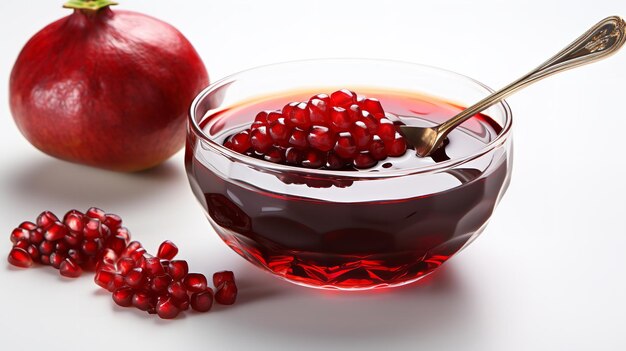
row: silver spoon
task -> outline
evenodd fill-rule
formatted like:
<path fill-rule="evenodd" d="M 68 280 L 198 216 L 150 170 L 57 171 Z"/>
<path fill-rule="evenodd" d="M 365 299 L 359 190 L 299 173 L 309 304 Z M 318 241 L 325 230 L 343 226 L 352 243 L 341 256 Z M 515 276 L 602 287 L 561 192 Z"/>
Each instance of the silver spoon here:
<path fill-rule="evenodd" d="M 626 22 L 618 16 L 611 16 L 599 22 L 564 49 L 532 71 L 519 79 L 464 110 L 450 119 L 434 127 L 400 126 L 402 132 L 406 138 L 408 143 L 414 146 L 418 156 L 423 157 L 429 156 L 442 145 L 450 131 L 471 117 L 503 99 L 520 89 L 553 74 L 572 68 L 596 61 L 609 56 L 614 53 L 623 45 L 626 40 L 625 30 Z"/>

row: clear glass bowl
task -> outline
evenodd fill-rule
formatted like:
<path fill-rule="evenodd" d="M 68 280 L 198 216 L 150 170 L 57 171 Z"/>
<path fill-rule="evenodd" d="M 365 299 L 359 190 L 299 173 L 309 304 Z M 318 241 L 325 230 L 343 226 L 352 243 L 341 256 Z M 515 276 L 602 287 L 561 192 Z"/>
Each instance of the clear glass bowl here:
<path fill-rule="evenodd" d="M 469 120 L 456 131 L 484 141 L 479 148 L 459 149 L 451 159 L 421 164 L 415 167 L 380 169 L 372 172 L 313 170 L 272 163 L 236 153 L 222 146 L 224 134 L 252 122 L 256 114 L 244 110 L 246 106 L 280 109 L 275 102 L 300 98 L 304 101 L 313 94 L 345 88 L 367 95 L 376 93 L 385 107 L 385 91 L 399 92 L 403 95 L 448 102 L 457 106 L 468 106 L 492 92 L 488 87 L 470 78 L 438 68 L 392 61 L 344 59 L 289 62 L 251 69 L 217 81 L 200 93 L 192 103 L 188 128 L 185 161 L 190 185 L 214 229 L 226 244 L 247 260 L 283 279 L 310 287 L 353 290 L 403 285 L 424 277 L 468 244 L 482 232 L 509 184 L 512 160 L 511 110 L 505 101 L 484 111 L 494 132 L 488 135 L 484 121 L 477 117 Z M 417 123 L 437 123 L 451 116 L 423 113 Z M 412 123 L 411 117 L 405 117 L 405 122 Z"/>

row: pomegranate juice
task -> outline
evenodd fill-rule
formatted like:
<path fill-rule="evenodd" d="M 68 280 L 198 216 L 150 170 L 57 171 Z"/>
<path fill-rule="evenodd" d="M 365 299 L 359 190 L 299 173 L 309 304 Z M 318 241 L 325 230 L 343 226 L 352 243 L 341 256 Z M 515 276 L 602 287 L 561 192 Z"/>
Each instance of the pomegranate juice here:
<path fill-rule="evenodd" d="M 395 178 L 377 180 L 375 188 L 365 183 L 374 181 L 357 179 L 364 172 L 379 174 L 424 168 L 475 154 L 496 138 L 502 127 L 486 115 L 477 115 L 452 132 L 446 145 L 429 158 L 419 158 L 409 149 L 404 156 L 387 158 L 370 168 L 339 171 L 348 177 L 324 177 L 308 176 L 305 170 L 289 167 L 279 175 L 262 172 L 262 176 L 273 179 L 278 184 L 269 189 L 261 179 L 233 179 L 220 173 L 205 148 L 187 144 L 186 165 L 193 191 L 205 210 L 211 223 L 223 240 L 244 258 L 288 280 L 308 286 L 354 289 L 399 285 L 413 281 L 431 272 L 476 236 L 484 227 L 508 182 L 506 157 L 495 157 L 484 167 L 451 168 L 435 172 L 443 179 L 454 184 L 438 190 L 439 182 L 425 184 L 407 183 L 400 186 Z M 385 111 L 398 115 L 401 122 L 410 125 L 427 125 L 440 122 L 456 114 L 462 108 L 438 99 L 387 91 L 362 90 L 358 92 L 380 99 Z M 279 108 L 289 101 L 297 101 L 299 96 L 282 96 L 248 103 L 208 116 L 201 124 L 208 135 L 219 144 L 251 123 L 257 111 Z M 415 186 L 435 189 L 424 196 L 401 197 L 403 190 Z M 239 119 L 241 123 L 225 123 Z M 188 139 L 188 143 L 198 143 L 193 139 Z M 354 174 L 356 179 L 350 180 L 349 175 Z"/>

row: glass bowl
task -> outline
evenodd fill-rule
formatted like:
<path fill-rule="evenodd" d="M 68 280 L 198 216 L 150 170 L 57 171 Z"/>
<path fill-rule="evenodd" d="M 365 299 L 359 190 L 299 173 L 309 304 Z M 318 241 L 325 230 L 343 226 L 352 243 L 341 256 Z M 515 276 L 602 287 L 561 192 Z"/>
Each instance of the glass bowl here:
<path fill-rule="evenodd" d="M 450 159 L 418 163 L 415 167 L 378 168 L 370 171 L 336 171 L 304 168 L 272 163 L 231 151 L 222 145 L 225 135 L 252 122 L 257 112 L 263 109 L 279 109 L 289 100 L 305 101 L 314 94 L 345 88 L 380 99 L 386 111 L 402 115 L 404 123 L 430 124 L 443 121 L 452 115 L 426 111 L 429 103 L 442 104 L 456 110 L 480 100 L 491 92 L 488 87 L 470 78 L 448 71 L 427 66 L 391 61 L 351 59 L 329 59 L 291 62 L 260 67 L 238 73 L 213 83 L 198 95 L 191 105 L 185 156 L 186 169 L 192 190 L 205 212 L 211 225 L 226 244 L 244 258 L 272 274 L 294 283 L 311 287 L 351 290 L 396 286 L 413 282 L 427 275 L 476 238 L 483 230 L 509 184 L 512 158 L 511 111 L 506 102 L 498 103 L 465 123 L 454 131 L 481 141 L 479 147 L 464 148 L 458 146 Z M 408 107 L 403 111 L 386 108 L 393 102 L 385 96 L 392 93 L 408 102 Z M 411 100 L 421 104 L 412 109 Z M 406 157 L 416 157 L 409 149 Z M 450 134 L 451 147 L 455 137 Z"/>

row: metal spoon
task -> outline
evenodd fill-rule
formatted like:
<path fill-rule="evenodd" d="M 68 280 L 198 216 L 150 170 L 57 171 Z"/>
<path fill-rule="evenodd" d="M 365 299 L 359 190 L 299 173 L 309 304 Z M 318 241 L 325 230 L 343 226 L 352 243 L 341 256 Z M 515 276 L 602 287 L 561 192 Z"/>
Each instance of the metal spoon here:
<path fill-rule="evenodd" d="M 611 16 L 599 22 L 564 49 L 532 71 L 524 76 L 466 109 L 450 119 L 438 125 L 432 127 L 400 126 L 402 132 L 406 138 L 408 143 L 414 146 L 418 156 L 425 157 L 430 155 L 443 144 L 443 142 L 450 131 L 471 117 L 524 87 L 553 74 L 572 68 L 596 61 L 609 56 L 618 50 L 626 40 L 625 30 L 626 22 L 618 16 Z"/>

